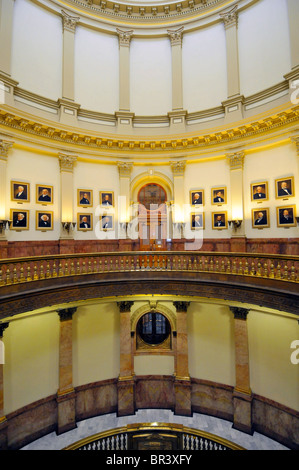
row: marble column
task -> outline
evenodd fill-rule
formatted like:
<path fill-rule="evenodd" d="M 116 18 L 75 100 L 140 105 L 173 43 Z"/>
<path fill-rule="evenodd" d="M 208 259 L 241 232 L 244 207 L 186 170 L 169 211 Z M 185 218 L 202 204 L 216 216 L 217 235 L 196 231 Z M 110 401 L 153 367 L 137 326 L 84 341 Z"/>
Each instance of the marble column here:
<path fill-rule="evenodd" d="M 122 416 L 134 414 L 135 410 L 135 385 L 133 367 L 133 359 L 131 339 L 131 308 L 134 302 L 127 301 L 117 302 L 120 312 L 120 370 L 117 387 L 118 391 L 118 416 Z"/>
<path fill-rule="evenodd" d="M 119 130 L 126 130 L 128 126 L 132 126 L 132 122 L 134 114 L 130 112 L 130 44 L 131 38 L 133 34 L 133 30 L 122 30 L 117 28 L 117 32 L 119 40 L 119 111 L 115 113 Z"/>
<path fill-rule="evenodd" d="M 222 103 L 225 109 L 226 118 L 226 122 L 231 122 L 239 120 L 243 118 L 243 108 L 244 96 L 240 96 L 240 82 L 239 63 L 238 40 L 238 7 L 237 5 L 230 10 L 220 15 L 225 27 L 226 39 L 227 67 L 227 100 Z"/>
<path fill-rule="evenodd" d="M 7 206 L 6 196 L 7 192 L 7 168 L 8 154 L 14 143 L 9 141 L 0 140 L 0 221 L 5 221 L 9 220 L 9 215 L 6 208 Z M 5 245 L 7 245 L 5 231 L 5 226 L 4 225 L 0 235 L 0 249 L 1 257 L 5 258 Z"/>
<path fill-rule="evenodd" d="M 11 66 L 12 44 L 13 18 L 15 0 L 0 0 L 0 44 L 5 45 L 5 47 L 1 47 L 0 62 L 0 104 L 7 104 L 13 106 L 14 104 L 14 89 L 19 83 L 11 78 Z"/>
<path fill-rule="evenodd" d="M 74 49 L 76 28 L 80 18 L 69 15 L 68 13 L 62 10 L 61 13 L 62 17 L 63 35 L 63 52 L 62 75 L 62 98 L 57 101 L 60 107 L 60 121 L 66 124 L 75 125 L 77 120 L 77 113 L 81 105 L 75 103 L 74 61 L 75 59 L 75 53 Z"/>
<path fill-rule="evenodd" d="M 248 335 L 247 326 L 247 317 L 249 310 L 244 308 L 234 307 L 229 307 L 234 316 L 235 348 L 235 384 L 233 396 L 234 414 L 234 422 L 233 427 L 249 434 L 252 434 L 252 394 L 250 386 L 249 361 Z"/>
<path fill-rule="evenodd" d="M 226 155 L 227 160 L 230 167 L 230 182 L 231 204 L 231 213 L 230 220 L 242 222 L 240 226 L 234 225 L 232 224 L 231 252 L 246 252 L 246 237 L 245 232 L 244 209 L 244 199 L 243 176 L 243 170 L 245 154 L 243 150 L 239 152 L 231 153 Z"/>
<path fill-rule="evenodd" d="M 61 224 L 62 222 L 60 240 L 68 240 L 73 239 L 73 226 L 68 224 L 75 222 L 74 218 L 73 197 L 74 192 L 73 183 L 73 173 L 75 162 L 77 161 L 77 157 L 75 156 L 59 154 L 59 158 L 61 179 Z M 66 242 L 65 246 L 62 246 L 63 253 L 72 253 L 72 251 L 67 251 L 72 248 L 70 248 L 70 244 Z"/>
<path fill-rule="evenodd" d="M 6 417 L 4 411 L 4 372 L 5 354 L 3 338 L 3 333 L 5 329 L 9 326 L 9 323 L 0 323 L 0 450 L 3 450 L 7 449 L 7 422 Z"/>
<path fill-rule="evenodd" d="M 183 224 L 185 223 L 184 216 L 184 197 L 185 193 L 184 188 L 184 177 L 186 161 L 179 161 L 170 163 L 173 175 L 174 189 L 174 198 L 172 207 L 173 229 L 173 237 L 174 239 L 178 238 L 179 239 L 184 237 Z"/>
<path fill-rule="evenodd" d="M 60 331 L 59 354 L 59 388 L 57 394 L 58 415 L 57 434 L 60 434 L 76 427 L 75 398 L 75 392 L 73 386 L 73 371 L 72 348 L 72 344 L 73 340 L 72 335 L 72 318 L 77 309 L 75 308 L 64 309 L 58 310 L 58 314 L 60 319 Z"/>
<path fill-rule="evenodd" d="M 176 322 L 177 326 L 176 347 L 176 360 L 175 381 L 174 385 L 175 389 L 175 414 L 188 416 L 192 416 L 191 405 L 191 382 L 189 373 L 188 358 L 188 345 L 187 322 L 187 310 L 190 302 L 179 302 L 172 302 L 176 309 L 176 315 L 177 317 Z"/>
<path fill-rule="evenodd" d="M 167 30 L 171 42 L 172 62 L 172 111 L 168 113 L 170 120 L 171 126 L 175 126 L 176 131 L 178 131 L 180 127 L 183 129 L 185 124 L 185 119 L 187 112 L 183 110 L 183 90 L 182 57 L 182 52 L 183 26 L 175 30 Z"/>

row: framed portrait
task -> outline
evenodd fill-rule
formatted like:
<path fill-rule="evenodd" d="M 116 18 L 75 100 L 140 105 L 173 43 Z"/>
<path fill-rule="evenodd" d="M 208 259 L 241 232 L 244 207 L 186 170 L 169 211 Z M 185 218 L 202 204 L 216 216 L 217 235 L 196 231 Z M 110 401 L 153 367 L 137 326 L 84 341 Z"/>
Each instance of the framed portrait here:
<path fill-rule="evenodd" d="M 10 219 L 12 222 L 10 228 L 10 230 L 28 230 L 29 228 L 29 210 L 10 209 Z"/>
<path fill-rule="evenodd" d="M 266 182 L 258 182 L 260 183 L 255 183 L 251 184 L 251 201 L 261 202 L 267 200 L 268 200 L 268 183 Z"/>
<path fill-rule="evenodd" d="M 261 229 L 265 228 L 270 227 L 270 219 L 269 208 L 264 208 L 262 209 L 252 209 L 252 227 L 257 229 Z"/>
<path fill-rule="evenodd" d="M 36 230 L 53 230 L 53 212 L 51 211 L 36 211 Z"/>
<path fill-rule="evenodd" d="M 295 194 L 294 189 L 294 177 L 286 177 L 288 178 L 283 178 L 275 180 L 275 197 L 278 199 L 287 199 L 290 197 L 294 197 Z"/>
<path fill-rule="evenodd" d="M 37 184 L 36 187 L 36 203 L 48 205 L 46 204 L 53 204 L 53 186 L 45 185 L 41 185 Z"/>
<path fill-rule="evenodd" d="M 205 227 L 205 219 L 203 211 L 198 213 L 191 213 L 191 230 L 204 229 Z"/>
<path fill-rule="evenodd" d="M 93 230 L 93 214 L 89 213 L 78 213 L 77 216 L 77 230 L 82 231 L 89 231 Z"/>
<path fill-rule="evenodd" d="M 202 189 L 200 190 L 191 190 L 190 193 L 190 204 L 193 206 L 203 206 L 204 204 L 204 190 Z"/>
<path fill-rule="evenodd" d="M 100 216 L 100 230 L 102 231 L 113 230 L 114 226 L 114 219 L 112 215 L 104 215 Z"/>
<path fill-rule="evenodd" d="M 12 201 L 16 201 L 20 203 L 26 202 L 30 202 L 30 184 L 28 183 L 16 181 L 11 181 L 11 199 Z"/>
<path fill-rule="evenodd" d="M 93 203 L 93 190 L 79 189 L 77 191 L 77 205 L 83 207 L 92 207 Z"/>
<path fill-rule="evenodd" d="M 277 207 L 277 226 L 280 227 L 292 227 L 297 225 L 296 216 L 296 207 L 297 206 L 293 205 L 291 206 Z"/>
<path fill-rule="evenodd" d="M 215 229 L 219 230 L 223 229 L 227 229 L 228 227 L 227 212 L 225 211 L 223 212 L 213 212 L 212 215 L 212 228 Z"/>
<path fill-rule="evenodd" d="M 100 194 L 100 205 L 104 207 L 114 207 L 114 193 L 110 191 L 101 191 Z"/>
<path fill-rule="evenodd" d="M 226 188 L 224 187 L 219 187 L 217 188 L 212 188 L 211 200 L 212 204 L 219 205 L 226 204 L 227 200 Z"/>

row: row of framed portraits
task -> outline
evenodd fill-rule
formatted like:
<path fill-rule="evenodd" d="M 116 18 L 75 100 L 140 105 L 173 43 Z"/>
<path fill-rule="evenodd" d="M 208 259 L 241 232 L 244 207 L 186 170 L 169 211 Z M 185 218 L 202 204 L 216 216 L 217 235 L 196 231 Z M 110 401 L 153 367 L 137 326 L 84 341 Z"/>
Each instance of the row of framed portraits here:
<path fill-rule="evenodd" d="M 17 181 L 11 181 L 11 200 L 19 202 L 30 202 L 30 183 L 28 183 Z M 54 188 L 50 185 L 46 185 L 36 184 L 36 195 L 35 199 L 36 203 L 46 205 L 53 204 L 54 200 Z M 86 189 L 77 189 L 77 205 L 80 207 L 93 207 L 93 191 Z M 104 207 L 114 207 L 114 191 L 99 191 L 99 204 Z"/>
<path fill-rule="evenodd" d="M 296 214 L 296 206 L 276 207 L 277 227 L 292 227 L 297 225 Z M 29 230 L 29 210 L 11 209 L 11 218 L 12 222 L 10 230 Z M 261 229 L 270 227 L 270 212 L 269 208 L 264 208 L 260 209 L 252 209 L 251 219 L 253 228 Z M 36 211 L 36 230 L 53 230 L 54 220 L 52 211 Z M 93 213 L 77 213 L 77 231 L 93 231 Z M 220 230 L 228 228 L 228 218 L 226 210 L 225 211 L 212 212 L 212 228 Z M 191 213 L 191 218 L 190 222 L 192 230 L 201 229 L 205 229 L 205 212 Z M 114 230 L 114 215 L 104 214 L 99 217 L 99 230 Z"/>
<path fill-rule="evenodd" d="M 275 199 L 287 199 L 295 196 L 294 181 L 294 177 L 290 176 L 290 177 L 278 179 L 275 180 Z M 251 184 L 251 201 L 266 201 L 269 199 L 269 195 L 268 182 L 260 181 L 260 182 Z M 211 193 L 211 205 L 223 205 L 227 203 L 227 187 L 218 187 L 216 188 L 212 188 Z M 202 189 L 190 190 L 190 204 L 193 206 L 203 206 L 205 202 L 204 190 Z"/>

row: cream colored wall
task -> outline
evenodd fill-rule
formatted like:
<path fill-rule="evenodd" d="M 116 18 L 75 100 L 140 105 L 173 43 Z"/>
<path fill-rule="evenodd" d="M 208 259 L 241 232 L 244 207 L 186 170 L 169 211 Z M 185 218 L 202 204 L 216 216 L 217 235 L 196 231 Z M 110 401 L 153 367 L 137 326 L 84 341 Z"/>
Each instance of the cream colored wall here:
<path fill-rule="evenodd" d="M 188 310 L 188 334 L 189 356 L 189 371 L 191 377 L 203 379 L 234 386 L 235 382 L 235 370 L 233 317 L 227 306 L 206 303 L 192 302 Z"/>
<path fill-rule="evenodd" d="M 5 347 L 4 384 L 4 412 L 7 414 L 30 403 L 53 394 L 57 394 L 59 374 L 58 376 L 59 358 L 59 318 L 57 312 L 39 314 L 23 319 L 17 319 L 10 322 L 9 326 L 5 331 L 5 336 L 4 341 Z"/>
<path fill-rule="evenodd" d="M 264 396 L 276 401 L 296 410 L 299 410 L 299 366 L 291 363 L 291 343 L 299 337 L 298 319 L 294 318 L 287 318 L 277 315 L 265 314 L 252 310 L 247 317 L 248 325 L 250 368 L 250 381 L 253 392 L 259 395 Z"/>
<path fill-rule="evenodd" d="M 61 97 L 62 89 L 62 19 L 30 1 L 26 0 L 15 0 L 14 18 L 13 25 L 12 58 L 12 76 L 19 82 L 19 86 L 24 89 L 45 97 L 55 100 Z"/>
<path fill-rule="evenodd" d="M 283 81 L 283 76 L 291 70 L 291 65 L 287 3 L 287 0 L 261 0 L 249 8 L 239 14 L 238 38 L 239 46 L 239 56 L 240 78 L 241 94 L 248 96 Z"/>
<path fill-rule="evenodd" d="M 174 356 L 152 355 L 143 355 L 141 356 L 134 356 L 134 371 L 136 375 L 174 375 Z"/>
<path fill-rule="evenodd" d="M 120 350 L 119 343 L 120 339 L 119 332 L 119 310 L 116 303 L 101 303 L 88 306 L 82 306 L 78 308 L 76 313 L 73 317 L 73 380 L 74 386 L 77 386 L 92 382 L 118 377 L 119 373 L 120 357 Z"/>

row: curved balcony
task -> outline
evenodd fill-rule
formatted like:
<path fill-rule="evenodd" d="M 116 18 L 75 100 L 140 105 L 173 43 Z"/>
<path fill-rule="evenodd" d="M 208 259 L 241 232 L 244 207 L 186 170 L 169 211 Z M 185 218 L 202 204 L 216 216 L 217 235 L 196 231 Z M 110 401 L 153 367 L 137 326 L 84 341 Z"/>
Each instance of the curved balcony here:
<path fill-rule="evenodd" d="M 274 255 L 246 253 L 182 252 L 152 251 L 150 252 L 116 252 L 41 256 L 27 258 L 1 259 L 0 264 L 1 318 L 21 313 L 46 306 L 104 297 L 137 295 L 148 292 L 152 294 L 215 298 L 257 305 L 298 314 L 299 300 L 299 256 Z"/>

